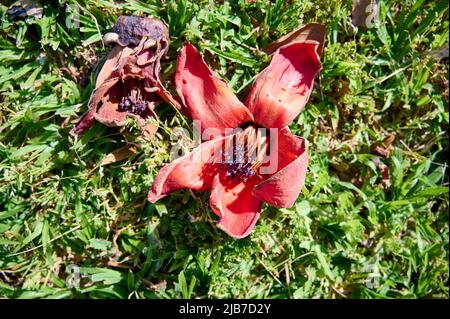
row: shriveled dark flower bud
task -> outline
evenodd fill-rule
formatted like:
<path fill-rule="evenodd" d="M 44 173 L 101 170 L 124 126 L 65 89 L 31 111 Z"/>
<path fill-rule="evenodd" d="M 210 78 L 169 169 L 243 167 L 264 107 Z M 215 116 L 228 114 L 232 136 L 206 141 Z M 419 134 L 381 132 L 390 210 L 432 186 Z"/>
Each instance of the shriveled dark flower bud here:
<path fill-rule="evenodd" d="M 144 36 L 156 41 L 162 42 L 167 44 L 162 49 L 166 51 L 168 50 L 169 40 L 169 34 L 167 28 L 162 21 L 157 19 L 132 16 L 120 16 L 117 20 L 113 28 L 114 33 L 118 34 L 118 44 L 122 46 L 138 46 Z"/>

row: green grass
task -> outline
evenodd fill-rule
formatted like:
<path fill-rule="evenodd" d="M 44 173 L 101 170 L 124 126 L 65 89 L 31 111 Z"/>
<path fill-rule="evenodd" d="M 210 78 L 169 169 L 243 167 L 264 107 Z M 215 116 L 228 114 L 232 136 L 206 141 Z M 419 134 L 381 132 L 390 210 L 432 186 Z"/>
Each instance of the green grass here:
<path fill-rule="evenodd" d="M 189 1 L 177 0 L 117 3 L 101 0 L 61 1 L 59 5 L 45 7 L 43 19 L 11 23 L 2 18 L 0 38 L 0 296 L 11 298 L 396 298 L 448 298 L 449 251 L 448 138 L 448 60 L 439 60 L 427 53 L 448 43 L 448 1 L 381 1 L 380 23 L 373 29 L 355 31 L 350 26 L 351 1 L 230 1 L 223 4 L 212 4 L 206 0 Z M 244 240 L 233 240 L 215 227 L 216 218 L 209 207 L 207 193 L 179 191 L 153 205 L 146 201 L 147 191 L 159 169 L 169 161 L 170 131 L 177 126 L 190 127 L 191 123 L 166 105 L 158 106 L 157 112 L 163 123 L 156 138 L 150 143 L 143 140 L 136 124 L 131 122 L 122 130 L 97 124 L 80 140 L 70 137 L 71 122 L 84 112 L 98 71 L 109 49 L 102 46 L 101 35 L 110 30 L 120 14 L 154 15 L 168 23 L 171 34 L 170 59 L 162 64 L 162 77 L 166 86 L 173 90 L 172 76 L 178 51 L 186 38 L 199 48 L 206 59 L 242 98 L 246 96 L 256 75 L 271 60 L 261 51 L 267 44 L 302 24 L 315 21 L 325 24 L 328 31 L 319 83 L 305 109 L 289 127 L 310 142 L 310 165 L 303 191 L 292 209 L 277 209 L 266 206 L 253 234 Z M 390 135 L 396 135 L 387 157 L 379 159 L 389 168 L 391 187 L 384 187 L 380 170 L 374 163 L 374 146 L 379 145 Z M 104 156 L 127 143 L 138 145 L 138 152 L 128 159 L 105 166 L 99 166 Z M 70 4 L 80 12 L 80 28 L 68 28 L 65 22 L 70 13 L 65 8 Z M 78 269 L 81 279 L 79 287 L 68 284 Z M 8 9 L 0 5 L 0 16 Z"/>

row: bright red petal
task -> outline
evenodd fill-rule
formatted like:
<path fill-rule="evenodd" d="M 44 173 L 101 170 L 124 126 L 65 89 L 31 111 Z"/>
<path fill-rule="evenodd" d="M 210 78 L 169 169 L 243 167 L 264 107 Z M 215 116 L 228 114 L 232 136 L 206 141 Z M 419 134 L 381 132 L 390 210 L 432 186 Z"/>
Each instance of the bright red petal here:
<path fill-rule="evenodd" d="M 165 166 L 161 169 L 156 177 L 148 194 L 148 200 L 154 203 L 161 198 L 178 189 L 187 188 L 195 190 L 206 190 L 211 188 L 212 180 L 217 173 L 217 164 L 213 163 L 215 156 L 220 156 L 220 152 L 223 143 L 223 139 L 215 139 L 201 144 L 190 153 L 177 159 L 171 163 Z"/>
<path fill-rule="evenodd" d="M 321 66 L 317 52 L 318 43 L 314 41 L 305 41 L 307 42 L 295 43 L 282 47 L 275 53 L 269 66 L 259 74 L 248 98 L 246 104 L 257 122 L 262 125 L 269 128 L 282 128 L 286 126 L 296 117 L 306 104 L 313 88 L 314 78 Z"/>
<path fill-rule="evenodd" d="M 250 234 L 260 215 L 261 205 L 261 200 L 251 194 L 254 183 L 238 183 L 231 181 L 221 174 L 217 174 L 214 178 L 212 185 L 210 200 L 210 204 L 215 214 L 220 217 L 218 227 L 234 238 L 243 238 Z"/>
<path fill-rule="evenodd" d="M 253 191 L 253 195 L 265 202 L 276 207 L 292 207 L 299 195 L 305 180 L 308 162 L 308 155 L 304 139 L 296 136 L 291 133 L 287 127 L 279 131 L 278 138 L 278 142 L 275 148 L 277 155 L 273 156 L 272 160 L 278 160 L 278 171 L 269 178 L 254 187 Z"/>
<path fill-rule="evenodd" d="M 223 134 L 225 128 L 235 128 L 246 122 L 252 121 L 253 117 L 248 110 L 228 87 L 226 83 L 215 75 L 208 67 L 196 49 L 190 44 L 186 44 L 183 48 L 178 57 L 177 68 L 175 79 L 177 90 L 183 102 L 190 112 L 192 119 L 201 121 L 202 131 L 207 128 L 215 128 L 219 130 L 220 134 Z"/>

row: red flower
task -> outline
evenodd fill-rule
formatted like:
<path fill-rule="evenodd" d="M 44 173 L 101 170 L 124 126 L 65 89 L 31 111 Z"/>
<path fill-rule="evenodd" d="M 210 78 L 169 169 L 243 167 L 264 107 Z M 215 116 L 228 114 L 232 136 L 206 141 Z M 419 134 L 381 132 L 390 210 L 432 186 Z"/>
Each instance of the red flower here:
<path fill-rule="evenodd" d="M 293 135 L 287 126 L 303 108 L 308 100 L 313 87 L 314 78 L 321 67 L 318 51 L 322 43 L 303 37 L 293 37 L 288 44 L 284 42 L 276 49 L 270 65 L 259 74 L 245 104 L 241 103 L 224 82 L 210 70 L 196 49 L 190 44 L 185 45 L 179 55 L 175 79 L 177 90 L 192 119 L 200 121 L 205 142 L 186 155 L 163 167 L 156 177 L 148 195 L 150 201 L 155 202 L 173 191 L 183 188 L 205 191 L 211 189 L 210 204 L 215 214 L 221 217 L 217 226 L 234 238 L 246 237 L 252 230 L 260 214 L 262 202 L 278 207 L 291 207 L 295 202 L 303 185 L 307 168 L 308 158 L 304 139 Z M 219 134 L 207 137 L 208 129 L 215 128 Z M 269 134 L 263 135 L 263 128 L 271 129 Z M 232 133 L 227 128 L 235 128 Z"/>
<path fill-rule="evenodd" d="M 110 53 L 97 78 L 95 88 L 89 102 L 89 110 L 77 122 L 71 133 L 76 136 L 83 134 L 93 125 L 96 120 L 108 126 L 121 126 L 125 124 L 127 116 L 134 118 L 142 129 L 144 138 L 150 139 L 157 130 L 157 124 L 149 119 L 157 119 L 154 109 L 157 104 L 164 101 L 176 107 L 181 107 L 164 88 L 159 79 L 160 65 L 160 59 L 167 53 L 169 46 L 169 36 L 167 28 L 161 20 L 148 18 L 131 16 L 120 16 L 114 25 L 113 32 L 105 35 L 104 40 L 109 43 L 115 43 L 114 47 Z"/>

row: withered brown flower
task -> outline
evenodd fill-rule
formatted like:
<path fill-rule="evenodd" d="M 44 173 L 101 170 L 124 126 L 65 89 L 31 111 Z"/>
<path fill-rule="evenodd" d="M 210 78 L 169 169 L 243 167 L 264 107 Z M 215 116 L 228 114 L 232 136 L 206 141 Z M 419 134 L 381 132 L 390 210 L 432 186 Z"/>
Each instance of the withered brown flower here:
<path fill-rule="evenodd" d="M 149 119 L 157 119 L 154 109 L 156 105 L 163 101 L 175 107 L 180 108 L 179 104 L 162 85 L 159 76 L 161 58 L 167 55 L 169 44 L 169 36 L 167 28 L 163 22 L 157 19 L 131 16 L 120 16 L 113 27 L 113 32 L 104 35 L 104 42 L 108 44 L 115 44 L 97 77 L 96 85 L 89 102 L 89 109 L 76 123 L 71 133 L 76 136 L 83 134 L 93 125 L 95 120 L 112 127 L 125 125 L 127 117 L 134 118 L 142 130 L 144 138 L 151 139 L 157 129 L 156 122 Z"/>

